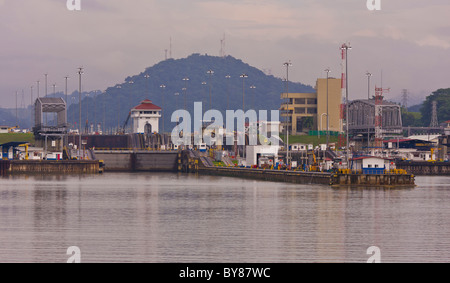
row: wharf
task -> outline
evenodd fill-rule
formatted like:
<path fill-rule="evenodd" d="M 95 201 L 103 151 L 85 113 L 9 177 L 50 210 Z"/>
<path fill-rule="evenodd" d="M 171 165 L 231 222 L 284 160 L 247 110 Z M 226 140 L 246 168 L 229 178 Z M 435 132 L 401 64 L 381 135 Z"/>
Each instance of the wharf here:
<path fill-rule="evenodd" d="M 406 170 L 412 174 L 420 176 L 436 176 L 440 175 L 440 176 L 444 175 L 449 176 L 450 174 L 450 162 L 425 161 L 396 161 L 396 168 Z"/>
<path fill-rule="evenodd" d="M 246 168 L 226 167 L 199 167 L 197 172 L 200 174 L 212 175 L 217 176 L 224 176 L 246 178 L 250 179 L 254 179 L 266 181 L 283 182 L 295 183 L 300 184 L 319 184 L 330 185 L 331 173 L 311 172 L 291 171 L 271 170 Z"/>
<path fill-rule="evenodd" d="M 61 160 L 57 161 L 45 160 L 2 160 L 0 163 L 0 169 L 2 176 L 10 174 L 94 174 L 102 172 L 101 162 L 97 160 Z"/>

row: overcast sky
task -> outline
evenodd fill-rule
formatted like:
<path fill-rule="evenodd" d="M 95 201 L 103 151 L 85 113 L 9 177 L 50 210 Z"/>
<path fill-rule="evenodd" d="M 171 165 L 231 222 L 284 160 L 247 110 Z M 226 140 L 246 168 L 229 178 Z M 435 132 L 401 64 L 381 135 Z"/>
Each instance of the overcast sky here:
<path fill-rule="evenodd" d="M 326 76 L 324 70 L 329 66 L 332 76 L 340 77 L 341 71 L 340 46 L 347 41 L 353 47 L 349 52 L 349 87 L 350 99 L 367 97 L 367 82 L 366 71 L 373 73 L 372 82 L 381 85 L 381 73 L 383 73 L 383 87 L 392 89 L 388 97 L 399 96 L 402 89 L 408 89 L 412 98 L 424 97 L 439 88 L 450 87 L 450 0 L 381 0 L 381 11 L 368 11 L 365 0 L 121 0 L 81 0 L 81 11 L 69 11 L 66 7 L 66 0 L 0 0 L 0 107 L 15 107 L 15 92 L 24 90 L 27 104 L 30 100 L 30 88 L 33 84 L 36 96 L 37 80 L 41 81 L 40 93 L 44 94 L 44 74 L 48 73 L 48 91 L 52 92 L 54 82 L 59 92 L 64 90 L 64 76 L 70 76 L 69 93 L 77 89 L 77 68 L 82 65 L 85 69 L 83 90 L 103 90 L 123 81 L 125 77 L 137 74 L 163 60 L 172 38 L 172 58 L 185 58 L 193 53 L 219 55 L 221 47 L 220 41 L 225 34 L 225 53 L 278 77 L 285 77 L 284 61 L 291 60 L 289 80 L 314 85 L 317 78 Z"/>

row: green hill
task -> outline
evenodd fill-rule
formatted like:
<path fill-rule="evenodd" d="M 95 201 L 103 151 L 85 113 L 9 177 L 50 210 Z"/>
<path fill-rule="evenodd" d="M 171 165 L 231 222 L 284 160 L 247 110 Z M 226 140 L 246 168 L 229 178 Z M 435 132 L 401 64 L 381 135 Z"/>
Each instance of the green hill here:
<path fill-rule="evenodd" d="M 108 88 L 103 93 L 84 98 L 82 102 L 82 121 L 84 129 L 87 117 L 89 124 L 105 122 L 107 130 L 115 130 L 118 126 L 122 127 L 131 108 L 137 105 L 144 99 L 149 99 L 165 110 L 165 130 L 170 131 L 175 124 L 170 122 L 170 116 L 177 109 L 183 109 L 185 101 L 183 87 L 187 88 L 186 94 L 187 110 L 193 112 L 193 102 L 203 101 L 203 110 L 209 109 L 210 100 L 209 95 L 211 86 L 211 94 L 212 108 L 221 111 L 225 111 L 229 102 L 229 109 L 235 110 L 242 109 L 243 91 L 243 79 L 239 76 L 244 73 L 249 76 L 245 80 L 245 96 L 246 104 L 245 109 L 266 110 L 272 110 L 279 109 L 281 101 L 280 94 L 285 90 L 285 83 L 279 78 L 265 74 L 260 70 L 230 56 L 223 57 L 194 54 L 186 58 L 174 60 L 170 59 L 161 62 L 136 75 L 125 78 L 125 82 Z M 297 83 L 290 83 L 289 88 L 290 92 L 313 92 L 313 87 Z M 68 113 L 69 123 L 78 122 L 79 112 L 78 104 L 72 104 Z M 206 71 L 213 69 L 214 73 L 211 77 Z M 183 81 L 184 77 L 189 77 L 189 81 Z M 253 84 L 257 89 L 249 89 Z M 166 85 L 164 89 L 159 86 Z M 232 77 L 227 79 L 227 74 Z M 206 81 L 206 85 L 201 83 Z M 179 92 L 179 96 L 174 95 Z"/>

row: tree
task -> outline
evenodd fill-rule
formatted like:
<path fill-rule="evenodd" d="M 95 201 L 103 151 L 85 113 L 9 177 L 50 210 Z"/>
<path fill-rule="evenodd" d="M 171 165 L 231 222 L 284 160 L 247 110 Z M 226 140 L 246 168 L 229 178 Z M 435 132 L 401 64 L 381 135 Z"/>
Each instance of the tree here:
<path fill-rule="evenodd" d="M 432 105 L 433 101 L 437 101 L 437 111 L 438 121 L 441 123 L 450 120 L 450 88 L 445 89 L 439 89 L 437 90 L 427 97 L 422 106 L 420 111 L 422 115 L 422 124 L 425 126 L 429 126 L 432 118 Z"/>

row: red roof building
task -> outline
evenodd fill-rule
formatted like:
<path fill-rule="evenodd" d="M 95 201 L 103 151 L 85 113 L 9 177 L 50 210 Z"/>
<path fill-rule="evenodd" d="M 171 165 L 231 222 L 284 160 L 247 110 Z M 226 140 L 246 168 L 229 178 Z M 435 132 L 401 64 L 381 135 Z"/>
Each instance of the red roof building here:
<path fill-rule="evenodd" d="M 151 100 L 145 99 L 147 100 L 142 101 L 141 104 L 131 109 L 131 116 L 133 123 L 133 133 L 159 133 L 159 120 L 161 117 L 162 108 L 158 106 L 153 104 Z"/>
<path fill-rule="evenodd" d="M 134 107 L 132 110 L 162 110 L 161 107 L 158 106 L 153 104 L 151 100 L 147 99 L 146 99 L 142 101 L 140 105 Z"/>

